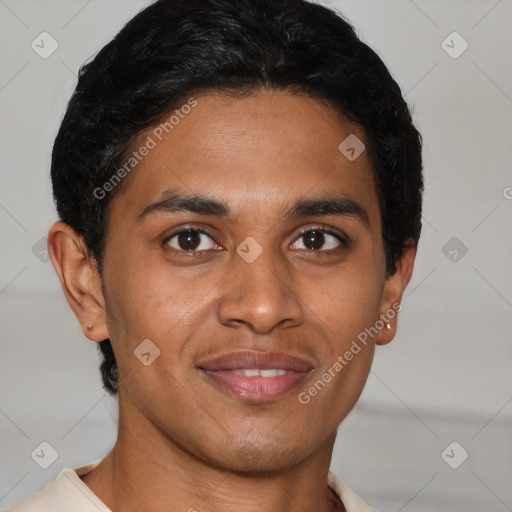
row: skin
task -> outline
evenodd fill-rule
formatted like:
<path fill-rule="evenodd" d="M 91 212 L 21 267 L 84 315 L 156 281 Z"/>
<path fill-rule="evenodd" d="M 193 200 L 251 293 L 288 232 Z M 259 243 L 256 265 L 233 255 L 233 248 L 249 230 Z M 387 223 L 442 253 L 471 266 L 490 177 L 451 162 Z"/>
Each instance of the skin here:
<path fill-rule="evenodd" d="M 48 232 L 50 255 L 68 301 L 87 337 L 92 341 L 111 340 L 119 369 L 119 434 L 115 446 L 100 465 L 82 479 L 113 512 L 156 511 L 317 511 L 345 510 L 326 483 L 337 428 L 358 400 L 370 370 L 375 344 L 384 345 L 394 338 L 398 318 L 390 319 L 391 329 L 383 329 L 305 406 L 298 401 L 298 393 L 308 389 L 365 328 L 371 326 L 400 299 L 412 273 L 416 249 L 412 243 L 405 251 L 393 276 L 386 277 L 380 213 L 371 168 L 366 152 L 351 163 L 337 148 L 350 133 L 365 141 L 363 129 L 349 122 L 328 103 L 281 91 L 263 90 L 239 100 L 214 92 L 197 96 L 198 105 L 145 157 L 112 201 L 103 266 L 104 296 L 94 260 L 88 256 L 83 240 L 68 226 L 58 221 Z M 268 403 L 247 402 L 218 390 L 196 368 L 198 362 L 241 349 L 263 351 L 277 350 L 303 356 L 314 363 L 314 370 L 298 388 Z M 226 202 L 232 215 L 225 218 L 188 212 L 157 211 L 137 221 L 137 216 L 151 203 L 159 201 L 166 190 L 200 194 Z M 368 213 L 369 227 L 354 215 L 315 215 L 283 221 L 279 217 L 299 199 L 335 197 L 352 198 Z M 163 239 L 192 223 L 209 231 L 209 235 L 198 235 L 204 255 L 193 256 L 178 244 L 178 238 L 166 245 Z M 316 250 L 299 231 L 320 225 L 331 227 L 350 239 L 348 249 L 329 233 Z M 144 339 L 150 339 L 160 349 L 160 356 L 147 367 L 132 353 Z M 250 235 L 264 251 L 250 264 L 237 254 L 236 247 Z"/>

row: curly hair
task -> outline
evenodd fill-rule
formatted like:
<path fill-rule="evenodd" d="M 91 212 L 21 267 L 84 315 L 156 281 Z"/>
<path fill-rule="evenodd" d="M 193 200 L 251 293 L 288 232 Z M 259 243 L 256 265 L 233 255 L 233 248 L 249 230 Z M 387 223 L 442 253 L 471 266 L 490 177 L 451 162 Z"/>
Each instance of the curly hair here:
<path fill-rule="evenodd" d="M 158 0 L 137 14 L 92 60 L 81 67 L 77 87 L 70 100 L 53 148 L 51 170 L 54 197 L 60 219 L 79 234 L 97 263 L 100 275 L 107 231 L 110 201 L 125 184 L 126 180 L 101 199 L 94 194 L 119 168 L 133 149 L 138 136 L 146 129 L 159 123 L 164 116 L 191 95 L 210 90 L 218 90 L 237 96 L 249 95 L 262 87 L 284 90 L 328 101 L 348 119 L 363 127 L 372 165 L 382 221 L 382 235 L 388 275 L 392 275 L 405 247 L 418 242 L 420 236 L 423 185 L 421 146 L 421 136 L 414 126 L 409 109 L 397 84 L 378 55 L 357 37 L 354 29 L 339 13 L 305 0 Z M 109 339 L 98 343 L 104 360 L 100 368 L 104 387 L 112 396 L 118 392 L 117 363 Z"/>

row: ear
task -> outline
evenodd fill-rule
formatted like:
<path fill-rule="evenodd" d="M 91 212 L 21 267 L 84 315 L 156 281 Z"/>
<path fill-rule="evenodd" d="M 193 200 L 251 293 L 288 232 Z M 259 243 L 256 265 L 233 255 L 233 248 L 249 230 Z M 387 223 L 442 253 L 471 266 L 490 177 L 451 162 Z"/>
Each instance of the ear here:
<path fill-rule="evenodd" d="M 50 229 L 48 235 L 48 248 L 50 258 L 61 283 L 67 301 L 77 318 L 86 337 L 93 341 L 100 341 L 109 338 L 106 320 L 105 303 L 101 285 L 101 278 L 97 269 L 96 260 L 90 256 L 82 237 L 66 224 L 58 221 Z"/>
<path fill-rule="evenodd" d="M 381 329 L 375 339 L 377 345 L 384 345 L 392 341 L 397 331 L 398 313 L 402 309 L 401 302 L 403 293 L 412 276 L 413 269 L 417 248 L 416 244 L 412 243 L 404 249 L 401 259 L 396 262 L 396 272 L 387 278 L 380 307 L 380 317 L 384 323 L 384 328 Z M 391 328 L 385 327 L 387 323 Z"/>

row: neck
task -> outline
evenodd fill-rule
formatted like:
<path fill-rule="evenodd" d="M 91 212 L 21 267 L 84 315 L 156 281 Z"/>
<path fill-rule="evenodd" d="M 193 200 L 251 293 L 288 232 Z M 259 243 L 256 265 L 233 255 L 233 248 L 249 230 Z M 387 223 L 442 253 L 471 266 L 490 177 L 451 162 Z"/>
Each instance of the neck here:
<path fill-rule="evenodd" d="M 304 511 L 329 512 L 345 510 L 339 499 L 327 485 L 327 478 L 336 432 L 311 454 L 293 466 L 269 471 L 244 472 L 228 467 L 220 467 L 194 454 L 162 434 L 144 418 L 124 423 L 120 406 L 119 435 L 114 448 L 95 469 L 81 478 L 84 482 L 112 512 L 160 512 L 164 510 L 171 512 L 217 512 L 235 509 L 239 512 L 281 512 Z"/>

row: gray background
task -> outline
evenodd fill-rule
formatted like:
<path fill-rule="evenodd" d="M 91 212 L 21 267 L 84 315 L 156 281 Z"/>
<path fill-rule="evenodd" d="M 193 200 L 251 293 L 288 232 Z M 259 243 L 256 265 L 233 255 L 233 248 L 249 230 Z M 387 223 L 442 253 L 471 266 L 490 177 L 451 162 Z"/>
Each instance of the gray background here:
<path fill-rule="evenodd" d="M 381 511 L 475 511 L 498 512 L 512 510 L 512 345 L 511 341 L 512 275 L 512 182 L 511 163 L 512 75 L 510 67 L 512 0 L 445 1 L 437 0 L 343 0 L 329 3 L 344 12 L 361 35 L 384 59 L 413 107 L 415 120 L 423 135 L 426 190 L 423 232 L 413 278 L 405 294 L 397 337 L 389 346 L 377 348 L 375 363 L 361 400 L 340 428 L 331 469 Z M 1 240 L 0 291 L 1 338 L 0 383 L 0 509 L 11 505 L 53 480 L 63 467 L 76 467 L 105 455 L 116 438 L 116 404 L 103 392 L 97 367 L 100 361 L 95 344 L 85 339 L 64 299 L 56 275 L 44 251 L 44 238 L 56 215 L 52 201 L 49 174 L 51 147 L 67 102 L 75 86 L 78 67 L 100 49 L 147 2 L 132 0 L 74 1 L 0 0 L 1 67 L 0 72 L 1 143 L 0 218 Z M 44 440 L 54 446 L 59 458 L 46 470 L 38 466 L 30 455 Z M 48 59 L 41 58 L 30 46 L 46 30 L 60 45 Z M 452 441 L 459 443 L 448 455 L 453 466 L 466 450 L 470 457 L 455 470 L 440 455 Z M 457 31 L 470 46 L 457 59 L 445 52 L 459 53 L 464 42 L 451 32 Z"/>

